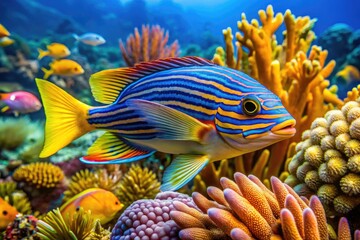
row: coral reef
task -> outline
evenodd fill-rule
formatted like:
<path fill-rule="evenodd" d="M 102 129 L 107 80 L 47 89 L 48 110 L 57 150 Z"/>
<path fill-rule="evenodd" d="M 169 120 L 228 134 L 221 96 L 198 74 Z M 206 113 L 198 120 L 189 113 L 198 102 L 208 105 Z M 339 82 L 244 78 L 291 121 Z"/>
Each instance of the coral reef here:
<path fill-rule="evenodd" d="M 154 200 L 139 200 L 130 205 L 123 213 L 114 227 L 111 234 L 111 239 L 117 240 L 128 239 L 178 239 L 178 231 L 180 230 L 173 220 L 170 219 L 170 213 L 174 208 L 173 201 L 179 201 L 190 207 L 195 207 L 195 205 L 190 197 L 187 195 L 174 192 L 163 192 L 158 194 Z"/>
<path fill-rule="evenodd" d="M 293 187 L 298 194 L 308 196 L 315 194 L 318 196 L 324 205 L 327 212 L 327 216 L 349 216 L 360 204 L 360 135 L 359 131 L 360 127 L 360 98 L 356 101 L 349 101 L 339 110 L 332 110 L 326 113 L 324 117 L 315 119 L 312 124 L 310 129 L 304 132 L 302 136 L 302 141 L 296 145 L 296 152 L 289 164 L 288 168 L 290 175 L 286 178 L 286 183 Z"/>
<path fill-rule="evenodd" d="M 10 224 L 8 226 L 4 234 L 4 240 L 24 239 L 31 240 L 40 240 L 41 238 L 37 236 L 36 235 L 36 228 L 38 219 L 31 215 L 19 215 L 21 214 L 17 215 L 15 220 Z"/>
<path fill-rule="evenodd" d="M 109 191 L 114 192 L 120 187 L 120 181 L 123 173 L 119 170 L 119 166 L 115 166 L 115 170 L 110 173 L 105 169 L 98 169 L 92 172 L 88 169 L 82 170 L 74 174 L 71 178 L 71 180 L 64 194 L 63 202 L 66 202 L 74 196 L 87 189 L 92 188 L 101 188 Z"/>
<path fill-rule="evenodd" d="M 126 207 L 135 201 L 141 199 L 151 199 L 155 197 L 158 192 L 159 194 L 160 188 L 160 183 L 157 179 L 155 174 L 147 168 L 142 168 L 138 165 L 132 165 L 131 167 L 121 180 L 118 188 L 115 193 L 124 205 Z"/>
<path fill-rule="evenodd" d="M 176 40 L 170 46 L 166 45 L 168 41 L 169 37 L 168 33 L 158 25 L 151 26 L 147 25 L 143 25 L 141 36 L 137 28 L 135 28 L 134 33 L 127 38 L 126 47 L 120 39 L 120 48 L 123 58 L 125 62 L 128 66 L 133 66 L 137 63 L 144 61 L 148 61 L 168 57 L 175 57 L 179 55 L 179 46 Z"/>
<path fill-rule="evenodd" d="M 22 181 L 27 183 L 38 188 L 54 188 L 59 183 L 63 180 L 64 176 L 62 170 L 58 167 L 50 163 L 36 162 L 38 163 L 33 163 L 19 167 L 13 174 L 13 179 L 20 182 Z"/>
<path fill-rule="evenodd" d="M 199 193 L 193 193 L 193 200 L 197 206 L 201 211 L 191 208 L 179 202 L 174 202 L 175 211 L 170 212 L 170 216 L 182 230 L 178 233 L 181 239 L 292 239 L 329 239 L 328 227 L 332 233 L 333 231 L 326 221 L 325 212 L 318 198 L 314 196 L 309 200 L 300 197 L 288 186 L 275 177 L 271 178 L 272 192 L 267 188 L 261 182 L 258 178 L 252 175 L 248 177 L 240 173 L 235 173 L 235 182 L 225 178 L 220 179 L 223 190 L 216 187 L 208 187 L 208 194 L 214 201 L 209 200 Z M 344 225 L 343 229 L 338 233 L 339 237 L 345 229 L 350 233 L 349 226 Z"/>
<path fill-rule="evenodd" d="M 50 212 L 41 220 L 37 221 L 37 234 L 41 239 L 58 240 L 84 240 L 91 236 L 93 230 L 95 226 L 95 219 L 92 218 L 90 211 L 85 211 L 81 208 L 70 218 L 63 218 L 58 208 Z"/>
<path fill-rule="evenodd" d="M 315 35 L 312 30 L 315 20 L 305 17 L 294 17 L 289 9 L 283 14 L 275 14 L 270 4 L 265 11 L 259 11 L 259 15 L 262 25 L 255 19 L 248 21 L 243 13 L 242 18 L 238 23 L 239 32 L 236 33 L 235 49 L 232 42 L 233 36 L 230 28 L 223 31 L 226 45 L 225 50 L 220 46 L 216 51 L 213 60 L 217 64 L 240 70 L 250 75 L 280 97 L 284 105 L 296 120 L 297 134 L 292 138 L 275 144 L 270 147 L 266 166 L 263 168 L 262 179 L 267 179 L 271 176 L 277 176 L 283 167 L 289 143 L 300 139 L 302 131 L 308 128 L 313 120 L 335 106 L 341 106 L 342 102 L 337 97 L 334 92 L 334 88 L 328 89 L 329 81 L 325 80 L 331 73 L 335 65 L 334 61 L 325 64 L 328 52 L 317 46 L 310 47 Z M 261 154 L 261 149 L 255 153 L 248 154 L 242 157 L 252 165 L 250 171 Z M 284 40 L 279 44 L 274 34 L 284 22 L 285 23 Z"/>
<path fill-rule="evenodd" d="M 23 214 L 31 214 L 32 212 L 31 205 L 28 197 L 25 192 L 17 188 L 17 184 L 15 182 L 11 181 L 3 181 L 5 182 L 0 182 L 0 197 L 7 200 L 7 202 L 11 205 L 16 208 L 17 211 Z"/>
<path fill-rule="evenodd" d="M 43 142 L 43 132 L 42 123 L 36 121 L 32 121 L 27 117 L 21 117 L 19 118 L 0 118 L 0 149 L 3 149 L 0 153 L 0 157 L 10 160 L 21 159 L 27 161 L 38 159 L 38 155 L 41 149 L 36 149 L 37 144 L 42 146 Z M 23 126 L 20 129 L 19 126 Z"/>

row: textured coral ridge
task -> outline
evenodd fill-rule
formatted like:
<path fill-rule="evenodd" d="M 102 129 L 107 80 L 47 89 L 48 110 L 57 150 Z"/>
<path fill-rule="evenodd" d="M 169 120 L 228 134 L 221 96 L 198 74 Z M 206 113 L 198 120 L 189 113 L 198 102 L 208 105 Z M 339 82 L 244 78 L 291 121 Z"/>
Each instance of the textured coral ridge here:
<path fill-rule="evenodd" d="M 339 110 L 333 110 L 326 113 L 324 118 L 318 118 L 312 123 L 311 128 L 303 133 L 301 142 L 296 145 L 296 153 L 289 164 L 288 168 L 291 175 L 285 181 L 296 190 L 299 194 L 306 195 L 316 194 L 325 206 L 329 216 L 333 214 L 342 216 L 350 212 L 360 205 L 360 103 L 360 98 L 356 101 L 349 101 Z"/>
<path fill-rule="evenodd" d="M 112 231 L 111 238 L 112 240 L 143 239 L 141 240 L 154 239 L 178 239 L 178 233 L 180 229 L 170 217 L 170 213 L 174 208 L 173 202 L 176 201 L 180 202 L 189 207 L 196 208 L 196 207 L 192 199 L 187 195 L 174 192 L 165 192 L 157 194 L 155 200 L 139 200 L 130 205 L 119 218 Z"/>
<path fill-rule="evenodd" d="M 50 163 L 33 163 L 26 165 L 22 166 L 15 171 L 13 175 L 13 179 L 17 181 L 23 181 L 35 186 L 38 188 L 53 188 L 64 179 L 64 174 L 62 170 L 58 167 Z"/>
<path fill-rule="evenodd" d="M 180 226 L 181 230 L 179 234 L 181 239 L 283 239 L 328 239 L 328 233 L 325 212 L 318 198 L 314 196 L 309 200 L 300 198 L 290 187 L 283 183 L 276 177 L 271 178 L 272 191 L 266 188 L 259 179 L 251 175 L 247 177 L 239 172 L 234 175 L 236 183 L 226 178 L 221 178 L 221 185 L 224 190 L 214 187 L 208 187 L 208 195 L 215 201 L 210 201 L 202 195 L 198 193 L 193 193 L 193 199 L 197 206 L 202 212 L 196 210 L 185 205 L 180 202 L 173 202 L 176 210 L 170 213 L 171 218 Z"/>

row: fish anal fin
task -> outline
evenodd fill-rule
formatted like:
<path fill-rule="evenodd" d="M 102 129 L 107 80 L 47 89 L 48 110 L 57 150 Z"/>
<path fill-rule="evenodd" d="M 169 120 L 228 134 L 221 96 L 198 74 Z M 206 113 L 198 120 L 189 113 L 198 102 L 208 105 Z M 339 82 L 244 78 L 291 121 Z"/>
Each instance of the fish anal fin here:
<path fill-rule="evenodd" d="M 88 155 L 81 158 L 81 162 L 82 161 L 86 163 L 97 164 L 126 163 L 142 159 L 152 154 L 154 152 L 148 149 L 143 149 L 130 143 L 116 134 L 116 133 L 106 132 L 101 136 L 100 136 L 88 150 Z"/>
<path fill-rule="evenodd" d="M 139 79 L 152 74 L 158 72 L 175 68 L 183 67 L 200 66 L 211 66 L 215 64 L 205 59 L 197 57 L 185 57 L 179 58 L 176 57 L 172 58 L 166 58 L 137 64 L 133 67 L 129 67 L 113 69 L 104 70 L 96 73 L 92 75 L 89 81 L 90 83 L 92 93 L 96 101 L 101 102 L 99 103 L 109 104 L 113 103 L 117 100 L 120 93 L 125 87 Z"/>
<path fill-rule="evenodd" d="M 129 106 L 135 107 L 134 109 L 141 112 L 145 117 L 159 132 L 157 137 L 161 139 L 173 140 L 195 141 L 203 144 L 206 140 L 208 133 L 214 129 L 210 126 L 203 123 L 189 115 L 177 110 L 158 103 L 155 103 L 150 101 L 138 99 L 132 99 L 127 101 Z"/>
<path fill-rule="evenodd" d="M 209 162 L 208 156 L 204 155 L 178 155 L 173 161 L 167 169 L 165 170 L 163 178 L 163 183 L 160 188 L 161 191 L 174 191 L 180 188 L 186 184 L 196 176 Z"/>

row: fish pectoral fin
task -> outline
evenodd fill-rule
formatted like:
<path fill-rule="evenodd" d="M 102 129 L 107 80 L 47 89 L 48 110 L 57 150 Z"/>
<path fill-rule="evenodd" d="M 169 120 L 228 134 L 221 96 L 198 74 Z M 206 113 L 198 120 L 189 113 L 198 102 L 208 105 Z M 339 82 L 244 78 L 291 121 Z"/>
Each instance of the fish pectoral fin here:
<path fill-rule="evenodd" d="M 164 171 L 163 183 L 160 188 L 161 191 L 172 191 L 176 190 L 180 188 L 186 184 L 198 174 L 209 162 L 208 156 L 204 155 L 178 155 L 173 161 L 168 168 Z"/>
<path fill-rule="evenodd" d="M 98 164 L 115 163 L 126 163 L 142 159 L 152 154 L 154 151 L 147 149 L 143 149 L 140 147 L 136 146 L 114 133 L 106 132 L 96 140 L 92 146 L 88 149 L 87 156 L 82 157 L 81 160 L 86 163 Z"/>
<path fill-rule="evenodd" d="M 128 105 L 141 112 L 145 117 L 159 132 L 157 137 L 161 139 L 172 140 L 176 140 L 195 141 L 200 143 L 204 143 L 209 132 L 213 130 L 212 127 L 203 123 L 189 115 L 175 109 L 168 107 L 164 105 L 144 100 L 136 99 L 132 99 L 127 101 Z"/>
<path fill-rule="evenodd" d="M 9 106 L 4 106 L 1 110 L 1 112 L 5 112 L 11 109 L 10 108 Z"/>

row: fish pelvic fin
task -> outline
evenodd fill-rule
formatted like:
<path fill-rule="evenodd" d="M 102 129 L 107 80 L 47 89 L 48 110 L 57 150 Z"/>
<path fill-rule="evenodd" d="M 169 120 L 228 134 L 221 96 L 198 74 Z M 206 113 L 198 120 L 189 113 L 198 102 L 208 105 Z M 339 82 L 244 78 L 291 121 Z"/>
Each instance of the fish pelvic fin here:
<path fill-rule="evenodd" d="M 204 155 L 178 155 L 173 161 L 168 168 L 164 171 L 163 183 L 160 188 L 161 191 L 173 191 L 177 190 L 186 184 L 196 176 L 209 162 L 208 156 Z"/>
<path fill-rule="evenodd" d="M 115 133 L 110 132 L 106 132 L 101 136 L 100 136 L 88 150 L 87 155 L 81 158 L 80 161 L 90 164 L 104 164 L 123 163 L 127 163 L 139 160 L 149 156 L 155 151 L 143 148 L 135 145 L 126 140 Z"/>
<path fill-rule="evenodd" d="M 38 54 L 39 52 L 38 58 L 39 60 L 48 55 L 50 53 L 47 51 L 43 50 L 39 48 L 38 49 Z"/>
<path fill-rule="evenodd" d="M 44 79 L 48 79 L 53 73 L 53 71 L 54 70 L 50 69 L 49 70 L 45 68 L 41 68 L 41 69 L 44 73 Z"/>
<path fill-rule="evenodd" d="M 39 156 L 42 158 L 49 157 L 61 149 L 69 144 L 74 140 L 95 129 L 94 127 L 87 122 L 88 112 L 91 107 L 79 101 L 54 84 L 48 81 L 40 79 L 36 79 L 36 83 L 38 87 L 42 100 L 46 116 L 45 131 L 45 140 L 43 149 Z"/>
<path fill-rule="evenodd" d="M 74 40 L 79 41 L 79 36 L 76 34 L 72 34 L 72 36 L 76 39 Z"/>

